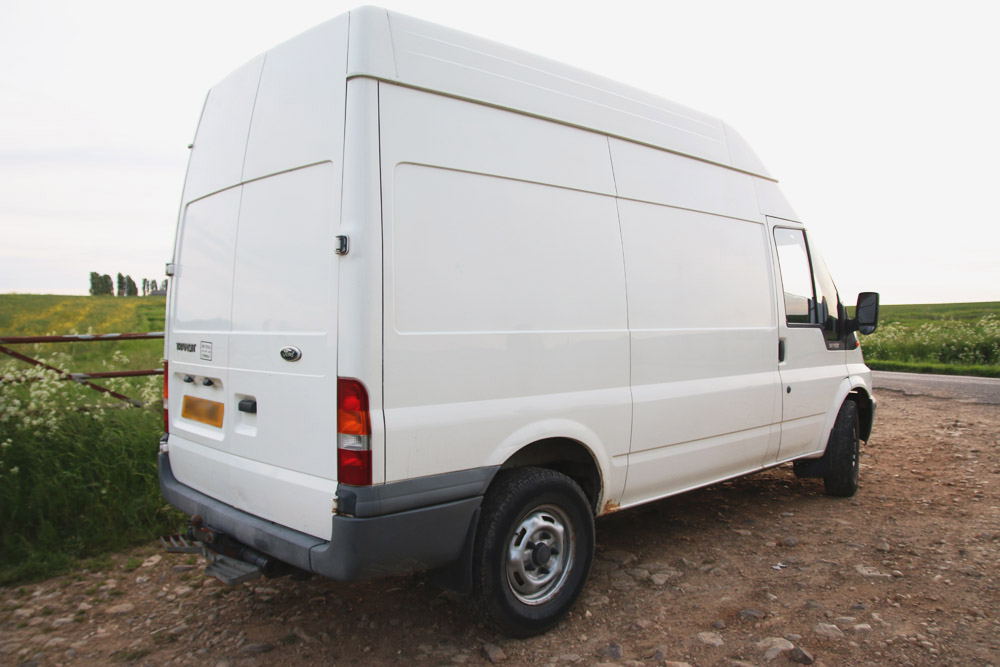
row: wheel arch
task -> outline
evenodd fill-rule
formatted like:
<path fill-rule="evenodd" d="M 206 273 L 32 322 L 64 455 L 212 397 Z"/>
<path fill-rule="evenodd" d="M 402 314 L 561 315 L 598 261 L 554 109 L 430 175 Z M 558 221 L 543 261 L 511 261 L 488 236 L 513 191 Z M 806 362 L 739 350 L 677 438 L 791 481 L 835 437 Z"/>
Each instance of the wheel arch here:
<path fill-rule="evenodd" d="M 845 400 L 852 400 L 857 404 L 859 415 L 860 436 L 861 440 L 867 442 L 871 434 L 873 427 L 875 407 L 875 402 L 872 395 L 862 386 L 852 388 L 845 398 Z"/>
<path fill-rule="evenodd" d="M 825 452 L 837 415 L 844 401 L 849 400 L 853 401 L 858 405 L 861 434 L 861 439 L 866 442 L 872 430 L 875 407 L 875 402 L 866 383 L 857 376 L 844 377 L 831 404 L 822 433 L 821 449 L 817 452 L 804 458 L 817 458 Z"/>
<path fill-rule="evenodd" d="M 583 491 L 595 515 L 599 514 L 600 504 L 604 494 L 603 477 L 600 466 L 592 451 L 580 441 L 564 437 L 549 437 L 532 442 L 520 448 L 506 459 L 501 466 L 501 470 L 531 466 L 552 469 L 565 475 L 578 484 Z"/>

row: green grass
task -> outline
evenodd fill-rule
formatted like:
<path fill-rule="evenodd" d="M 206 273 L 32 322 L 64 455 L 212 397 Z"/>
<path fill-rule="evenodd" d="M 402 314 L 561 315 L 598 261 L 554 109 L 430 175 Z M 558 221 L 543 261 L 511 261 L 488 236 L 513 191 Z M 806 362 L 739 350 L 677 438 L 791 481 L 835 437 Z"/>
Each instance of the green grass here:
<path fill-rule="evenodd" d="M 911 327 L 930 322 L 953 321 L 975 322 L 987 315 L 1000 315 L 1000 302 L 970 302 L 968 303 L 933 304 L 885 305 L 880 307 L 880 319 L 884 322 L 892 321 L 901 323 Z"/>
<path fill-rule="evenodd" d="M 17 360 L 1 357 L 0 366 L 0 456 L 0 584 L 45 577 L 81 565 L 81 559 L 102 559 L 107 553 L 176 529 L 179 515 L 167 507 L 159 493 L 156 470 L 157 443 L 162 429 L 162 411 L 158 398 L 162 381 L 159 377 L 95 381 L 148 403 L 148 408 L 133 408 L 72 382 L 66 382 Z M 98 333 L 160 331 L 164 325 L 164 297 L 127 298 L 36 295 L 0 295 L 0 335 L 34 335 L 93 332 Z M 162 340 L 12 346 L 18 351 L 73 372 L 162 367 Z"/>
<path fill-rule="evenodd" d="M 133 297 L 129 298 L 80 296 L 0 294 L 0 336 L 19 336 L 82 333 L 116 333 L 164 331 L 165 297 Z M 73 372 L 94 372 L 108 369 L 104 366 L 117 352 L 130 360 L 129 368 L 158 368 L 162 366 L 163 340 L 146 340 L 88 343 L 60 343 L 14 346 L 15 350 L 32 357 L 65 354 L 74 362 Z M 9 369 L 23 367 L 23 362 L 15 361 L 5 356 L 0 356 L 0 374 Z"/>
<path fill-rule="evenodd" d="M 881 306 L 879 327 L 874 335 L 860 337 L 866 361 L 872 369 L 927 373 L 973 375 L 1000 378 L 1000 302 L 979 302 L 975 303 L 941 304 L 892 305 Z"/>

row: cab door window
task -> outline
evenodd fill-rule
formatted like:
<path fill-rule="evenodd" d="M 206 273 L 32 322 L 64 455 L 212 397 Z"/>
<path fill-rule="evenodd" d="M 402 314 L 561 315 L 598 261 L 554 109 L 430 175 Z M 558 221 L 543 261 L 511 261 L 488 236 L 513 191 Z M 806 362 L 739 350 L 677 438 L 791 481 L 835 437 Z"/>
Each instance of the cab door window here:
<path fill-rule="evenodd" d="M 774 234 L 777 249 L 783 287 L 786 320 L 788 324 L 818 324 L 815 294 L 807 247 L 805 241 L 804 233 L 800 230 L 776 228 Z"/>
<path fill-rule="evenodd" d="M 775 228 L 774 233 L 782 282 L 786 316 L 786 322 L 790 325 L 816 325 L 822 327 L 828 346 L 840 346 L 840 333 L 841 307 L 835 285 L 825 263 L 817 252 L 810 252 L 805 233 L 799 229 Z"/>

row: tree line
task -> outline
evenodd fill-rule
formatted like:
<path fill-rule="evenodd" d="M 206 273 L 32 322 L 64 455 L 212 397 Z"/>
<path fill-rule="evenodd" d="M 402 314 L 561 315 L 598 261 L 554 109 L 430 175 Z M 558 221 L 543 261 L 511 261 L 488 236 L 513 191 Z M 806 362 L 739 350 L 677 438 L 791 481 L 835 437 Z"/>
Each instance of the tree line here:
<path fill-rule="evenodd" d="M 117 283 L 107 274 L 101 274 L 97 272 L 90 272 L 90 287 L 89 294 L 96 295 L 116 296 L 115 288 L 117 284 L 117 296 L 139 296 L 139 288 L 130 275 L 117 274 Z M 165 292 L 167 288 L 167 279 L 163 279 L 159 286 L 156 280 L 144 279 L 142 281 L 142 295 L 145 296 L 160 291 Z"/>

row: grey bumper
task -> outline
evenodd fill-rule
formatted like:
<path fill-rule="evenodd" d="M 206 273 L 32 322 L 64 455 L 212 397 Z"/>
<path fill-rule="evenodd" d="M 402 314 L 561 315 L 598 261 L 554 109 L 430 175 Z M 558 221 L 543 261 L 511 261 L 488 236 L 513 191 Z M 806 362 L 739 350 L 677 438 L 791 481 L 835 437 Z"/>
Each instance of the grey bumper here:
<path fill-rule="evenodd" d="M 383 575 L 429 569 L 448 564 L 459 558 L 469 535 L 474 531 L 474 520 L 486 489 L 498 468 L 488 467 L 370 487 L 341 486 L 337 494 L 366 516 L 354 517 L 333 514 L 331 540 L 326 541 L 260 518 L 221 502 L 179 482 L 173 475 L 168 454 L 160 453 L 159 458 L 160 491 L 169 503 L 188 515 L 201 515 L 205 524 L 248 546 L 301 569 L 342 581 L 350 581 Z"/>

